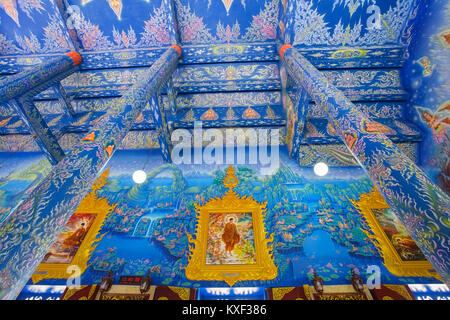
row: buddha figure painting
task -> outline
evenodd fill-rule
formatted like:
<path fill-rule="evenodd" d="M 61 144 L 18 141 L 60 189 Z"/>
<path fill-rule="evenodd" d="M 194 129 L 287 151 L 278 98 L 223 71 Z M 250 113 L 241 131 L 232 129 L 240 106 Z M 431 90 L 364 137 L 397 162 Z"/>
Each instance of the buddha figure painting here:
<path fill-rule="evenodd" d="M 56 263 L 65 264 L 70 263 L 77 252 L 88 231 L 96 217 L 96 214 L 83 213 L 81 214 L 74 214 L 69 220 L 65 227 L 47 253 L 44 257 L 42 263 Z"/>
<path fill-rule="evenodd" d="M 209 217 L 208 232 L 208 239 L 206 253 L 206 264 L 210 265 L 251 264 L 255 264 L 256 262 L 252 215 L 251 213 L 210 213 Z"/>
<path fill-rule="evenodd" d="M 396 216 L 391 209 L 372 209 L 373 212 L 378 222 L 386 234 L 395 249 L 403 261 L 424 261 L 426 258 L 416 244 L 409 234 L 406 229 L 400 221 Z"/>

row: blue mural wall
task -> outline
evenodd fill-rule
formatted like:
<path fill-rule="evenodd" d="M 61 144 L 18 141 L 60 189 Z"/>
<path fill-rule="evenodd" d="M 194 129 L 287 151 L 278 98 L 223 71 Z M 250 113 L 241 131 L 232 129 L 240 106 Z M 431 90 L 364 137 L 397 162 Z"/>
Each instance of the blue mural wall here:
<path fill-rule="evenodd" d="M 284 42 L 299 47 L 323 46 L 350 47 L 390 46 L 402 44 L 403 28 L 407 25 L 411 12 L 416 4 L 415 0 L 401 0 L 397 1 L 385 0 L 372 1 L 368 0 L 342 0 L 324 1 L 298 0 L 294 1 L 282 0 L 283 6 L 287 8 L 286 19 L 283 26 L 284 32 Z M 377 21 L 376 16 L 381 15 L 381 19 Z"/>
<path fill-rule="evenodd" d="M 404 82 L 411 94 L 408 103 L 408 116 L 419 124 L 422 129 L 426 133 L 426 137 L 420 146 L 421 164 L 423 168 L 436 182 L 444 191 L 450 194 L 450 90 L 449 86 L 450 80 L 450 2 L 443 0 L 427 1 L 414 29 L 415 34 L 414 39 L 409 49 L 409 57 L 403 69 L 403 76 Z"/>
<path fill-rule="evenodd" d="M 27 197 L 27 196 L 41 180 L 44 177 L 50 172 L 51 166 L 44 154 L 40 152 L 12 152 L 8 153 L 0 153 L 0 225 L 20 201 Z"/>
<path fill-rule="evenodd" d="M 128 1 L 124 3 L 120 0 L 95 1 L 89 0 L 69 0 L 63 8 L 66 12 L 66 19 L 73 35 L 79 49 L 85 51 L 94 51 L 152 47 L 162 47 L 176 43 L 172 11 L 169 0 L 146 1 Z"/>
<path fill-rule="evenodd" d="M 324 72 L 328 79 L 354 100 L 360 101 L 357 105 L 389 129 L 388 135 L 414 160 L 421 156 L 422 165 L 444 189 L 448 190 L 449 165 L 448 100 L 448 35 L 449 8 L 445 1 L 430 1 L 430 14 L 420 18 L 416 31 L 424 36 L 411 44 L 404 79 L 412 94 L 408 106 L 402 101 L 408 98 L 400 79 L 399 63 L 403 58 L 403 48 L 411 41 L 410 20 L 417 16 L 417 0 L 376 1 L 383 18 L 379 29 L 368 30 L 370 0 L 354 1 L 202 0 L 111 1 L 76 0 L 62 1 L 0 1 L 0 49 L 2 72 L 18 72 L 22 66 L 39 63 L 38 55 L 69 51 L 75 47 L 83 52 L 83 68 L 147 66 L 160 54 L 157 49 L 178 41 L 187 47 L 183 52 L 184 63 L 221 62 L 213 65 L 180 66 L 174 76 L 179 112 L 174 120 L 181 126 L 191 127 L 193 121 L 200 119 L 211 126 L 218 124 L 250 124 L 284 126 L 289 120 L 282 111 L 278 65 L 272 62 L 229 64 L 238 58 L 244 61 L 272 61 L 278 59 L 274 44 L 276 27 L 282 28 L 284 41 L 292 43 L 316 66 L 322 68 L 379 68 L 375 69 L 328 70 Z M 276 234 L 275 255 L 280 277 L 265 283 L 244 282 L 237 285 L 290 286 L 310 282 L 311 268 L 315 268 L 327 283 L 348 283 L 351 268 L 356 267 L 364 274 L 368 264 L 381 266 L 383 283 L 431 283 L 434 279 L 397 278 L 382 266 L 381 258 L 360 228 L 362 220 L 345 197 L 356 199 L 362 193 L 371 191 L 372 185 L 360 168 L 331 168 L 328 178 L 314 177 L 311 168 L 298 168 L 315 164 L 319 153 L 331 165 L 357 165 L 315 104 L 309 104 L 307 112 L 308 121 L 305 126 L 305 141 L 316 145 L 302 145 L 301 157 L 296 164 L 283 151 L 281 169 L 270 176 L 262 175 L 260 167 L 243 165 L 237 169 L 241 182 L 238 191 L 252 196 L 259 201 L 269 201 L 268 229 Z M 185 286 L 222 286 L 222 283 L 193 283 L 184 277 L 187 249 L 186 231 L 193 233 L 195 222 L 192 202 L 201 202 L 224 191 L 221 185 L 224 167 L 192 166 L 176 166 L 164 164 L 157 151 L 120 151 L 112 158 L 109 182 L 101 193 L 119 206 L 106 222 L 102 232 L 108 232 L 95 251 L 91 260 L 92 265 L 82 277 L 83 284 L 96 283 L 112 268 L 118 274 L 144 274 L 150 269 L 154 283 Z M 61 107 L 56 100 L 42 100 L 37 103 L 51 129 L 62 132 L 61 145 L 66 150 L 84 136 L 84 132 L 101 119 L 106 109 L 119 107 L 115 98 L 141 77 L 143 68 L 88 70 L 64 80 L 65 89 L 79 99 L 74 101 L 75 109 L 82 113 L 70 124 L 62 115 Z M 40 153 L 1 153 L 0 158 L 0 223 L 50 169 L 49 164 Z M 0 133 L 9 135 L 0 138 L 0 150 L 38 150 L 26 130 L 21 120 L 6 107 L 0 106 Z M 154 131 L 131 131 L 124 140 L 123 148 L 159 147 L 158 140 Z M 144 168 L 152 178 L 145 184 L 136 186 L 130 176 L 137 168 Z M 429 133 L 418 153 L 414 142 L 423 139 L 420 131 L 402 118 L 406 114 Z M 134 126 L 135 130 L 155 129 L 147 109 Z M 277 23 L 280 9 L 285 8 L 287 18 L 282 26 Z M 55 99 L 54 92 L 47 91 L 40 94 L 39 99 Z M 9 61 L 9 55 L 27 55 L 26 59 Z M 64 284 L 63 280 L 46 280 L 41 283 Z M 67 5 L 79 11 L 66 15 Z M 253 118 L 245 118 L 249 107 Z M 69 33 L 65 28 L 63 20 L 69 25 Z"/>
<path fill-rule="evenodd" d="M 198 5 L 206 1 L 194 0 L 175 0 L 177 14 L 177 18 L 181 40 L 183 44 L 229 43 L 256 42 L 274 41 L 276 34 L 278 12 L 278 4 L 279 0 L 228 0 L 214 1 L 210 0 L 204 5 Z"/>
<path fill-rule="evenodd" d="M 0 3 L 0 55 L 44 54 L 66 52 L 72 50 L 74 47 L 71 40 L 68 35 L 67 29 L 62 19 L 55 1 L 41 0 L 19 0 L 15 1 L 7 0 L 2 0 Z"/>
<path fill-rule="evenodd" d="M 320 178 L 314 175 L 311 167 L 301 168 L 289 158 L 286 150 L 282 148 L 280 168 L 269 173 L 257 165 L 235 165 L 239 180 L 238 193 L 251 195 L 258 201 L 268 201 L 267 230 L 275 233 L 275 262 L 279 269 L 279 276 L 274 280 L 265 282 L 249 281 L 236 284 L 240 286 L 291 286 L 310 282 L 313 267 L 329 285 L 348 283 L 351 269 L 356 267 L 364 277 L 368 265 L 380 266 L 382 283 L 435 283 L 435 278 L 401 278 L 391 275 L 382 264 L 382 260 L 375 248 L 362 231 L 361 218 L 347 198 L 356 199 L 362 193 L 370 192 L 372 185 L 361 169 L 354 167 L 331 168 L 328 176 Z M 220 196 L 225 190 L 222 183 L 225 166 L 203 165 L 176 165 L 164 163 L 158 150 L 117 151 L 111 160 L 108 181 L 101 191 L 100 196 L 109 198 L 110 203 L 118 203 L 116 209 L 106 221 L 100 233 L 108 232 L 99 243 L 90 260 L 91 265 L 82 276 L 81 284 L 98 283 L 108 270 L 114 270 L 117 280 L 119 275 L 144 275 L 149 269 L 154 284 L 195 287 L 202 286 L 224 286 L 224 283 L 188 281 L 184 274 L 184 268 L 187 264 L 188 245 L 186 232 L 194 233 L 196 223 L 193 203 L 203 203 L 213 196 Z M 41 163 L 38 155 L 30 154 L 26 157 L 16 155 L 25 161 L 17 166 L 15 176 L 3 169 L 2 176 L 9 176 L 8 185 L 1 185 L 0 191 L 10 199 L 8 206 L 20 198 L 20 194 L 36 177 L 26 174 L 32 167 L 41 172 L 46 166 Z M 144 169 L 148 176 L 147 181 L 140 185 L 133 183 L 132 174 L 137 169 Z M 65 280 L 42 280 L 39 284 L 65 284 Z M 19 188 L 11 188 L 11 184 L 23 181 Z M 0 209 L 6 205 L 1 202 Z"/>

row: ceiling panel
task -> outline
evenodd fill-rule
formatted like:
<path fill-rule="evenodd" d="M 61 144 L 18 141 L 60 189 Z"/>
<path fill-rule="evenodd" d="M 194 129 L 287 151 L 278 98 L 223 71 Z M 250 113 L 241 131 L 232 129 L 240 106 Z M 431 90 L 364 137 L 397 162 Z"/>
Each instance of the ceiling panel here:
<path fill-rule="evenodd" d="M 73 46 L 64 23 L 57 7 L 54 1 L 36 0 L 0 0 L 0 56 L 11 55 L 20 55 L 47 54 L 65 52 L 72 50 Z"/>

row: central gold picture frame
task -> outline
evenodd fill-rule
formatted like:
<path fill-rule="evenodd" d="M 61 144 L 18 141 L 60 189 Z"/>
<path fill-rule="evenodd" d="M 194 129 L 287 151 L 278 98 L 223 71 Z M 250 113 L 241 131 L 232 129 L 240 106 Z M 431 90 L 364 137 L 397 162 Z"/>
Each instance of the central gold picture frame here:
<path fill-rule="evenodd" d="M 190 280 L 201 281 L 225 281 L 229 286 L 233 286 L 237 281 L 256 280 L 272 280 L 276 278 L 278 274 L 278 269 L 274 263 L 273 254 L 273 244 L 268 245 L 274 241 L 273 233 L 267 238 L 267 232 L 265 231 L 264 222 L 267 208 L 266 207 L 267 202 L 259 203 L 250 196 L 240 196 L 232 189 L 238 186 L 238 179 L 231 164 L 226 171 L 226 175 L 223 182 L 228 191 L 220 198 L 212 198 L 203 205 L 195 204 L 197 224 L 195 239 L 188 233 L 189 249 L 189 262 L 185 270 L 186 277 Z M 249 264 L 206 264 L 206 255 L 208 240 L 209 216 L 214 213 L 232 214 L 251 213 L 252 218 L 255 252 L 255 263 Z"/>

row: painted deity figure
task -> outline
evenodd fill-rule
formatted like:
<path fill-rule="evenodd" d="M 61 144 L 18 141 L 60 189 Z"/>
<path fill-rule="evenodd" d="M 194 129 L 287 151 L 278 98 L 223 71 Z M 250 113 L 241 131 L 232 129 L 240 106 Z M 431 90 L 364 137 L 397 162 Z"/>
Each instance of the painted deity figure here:
<path fill-rule="evenodd" d="M 234 218 L 232 217 L 231 217 L 226 224 L 222 235 L 222 240 L 225 244 L 225 252 L 231 255 L 235 245 L 240 242 L 240 236 L 238 232 L 237 228 L 234 222 Z"/>
<path fill-rule="evenodd" d="M 426 124 L 433 132 L 434 136 L 443 135 L 450 141 L 450 140 L 446 133 L 446 129 L 450 124 L 450 114 L 449 116 L 450 108 L 450 102 L 448 101 L 442 105 L 434 112 L 429 109 L 425 108 L 417 107 L 421 118 Z"/>
<path fill-rule="evenodd" d="M 63 248 L 71 248 L 80 245 L 85 235 L 87 230 L 85 227 L 85 223 L 83 221 L 80 226 L 74 233 L 64 240 L 63 244 Z"/>

